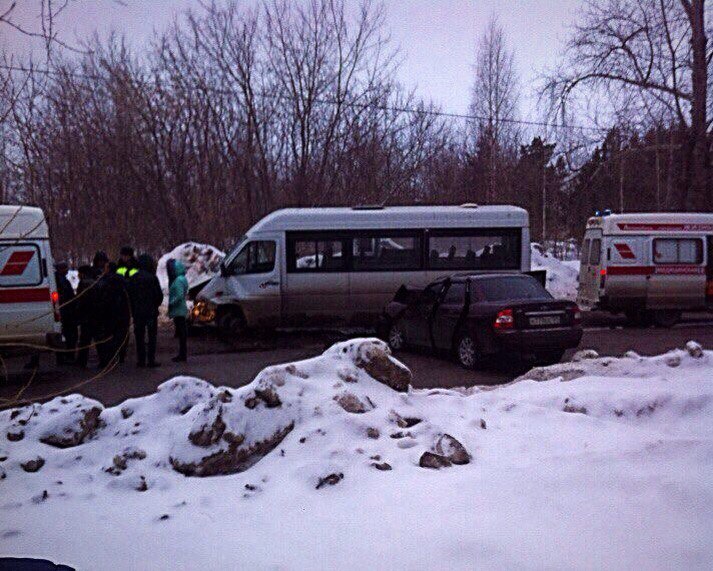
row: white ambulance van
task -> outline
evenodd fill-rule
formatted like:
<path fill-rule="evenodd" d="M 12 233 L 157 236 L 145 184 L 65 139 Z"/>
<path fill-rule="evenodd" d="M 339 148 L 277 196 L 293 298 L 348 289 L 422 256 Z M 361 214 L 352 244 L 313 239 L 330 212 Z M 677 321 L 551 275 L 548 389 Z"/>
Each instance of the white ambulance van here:
<path fill-rule="evenodd" d="M 654 323 L 660 326 L 671 326 L 679 320 L 682 312 L 713 309 L 713 213 L 640 213 L 636 214 L 614 214 L 592 217 L 588 221 L 582 245 L 578 300 L 580 307 L 626 314 L 632 322 L 644 324 Z"/>
<path fill-rule="evenodd" d="M 61 329 L 59 321 L 58 293 L 56 289 L 53 260 L 50 248 L 48 227 L 43 211 L 37 207 L 6 205 L 0 205 L 0 352 L 30 345 L 40 348 L 61 346 Z"/>

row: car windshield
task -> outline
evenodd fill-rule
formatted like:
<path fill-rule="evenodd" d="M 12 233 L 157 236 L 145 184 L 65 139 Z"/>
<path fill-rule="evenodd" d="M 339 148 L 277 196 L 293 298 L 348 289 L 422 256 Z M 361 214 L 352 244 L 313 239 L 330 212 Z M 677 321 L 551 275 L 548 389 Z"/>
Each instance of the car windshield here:
<path fill-rule="evenodd" d="M 491 301 L 501 301 L 515 299 L 552 299 L 552 297 L 535 279 L 524 276 L 509 276 L 505 277 L 490 278 L 474 280 L 475 290 L 478 294 L 477 298 L 480 300 Z"/>

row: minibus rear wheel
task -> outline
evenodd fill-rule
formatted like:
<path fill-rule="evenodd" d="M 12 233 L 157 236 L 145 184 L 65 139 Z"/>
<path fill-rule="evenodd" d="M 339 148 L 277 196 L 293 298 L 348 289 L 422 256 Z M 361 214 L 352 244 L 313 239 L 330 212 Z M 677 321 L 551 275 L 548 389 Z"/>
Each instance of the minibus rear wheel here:
<path fill-rule="evenodd" d="M 681 312 L 676 310 L 655 310 L 652 314 L 653 321 L 656 326 L 666 328 L 670 328 L 680 321 L 681 317 Z"/>

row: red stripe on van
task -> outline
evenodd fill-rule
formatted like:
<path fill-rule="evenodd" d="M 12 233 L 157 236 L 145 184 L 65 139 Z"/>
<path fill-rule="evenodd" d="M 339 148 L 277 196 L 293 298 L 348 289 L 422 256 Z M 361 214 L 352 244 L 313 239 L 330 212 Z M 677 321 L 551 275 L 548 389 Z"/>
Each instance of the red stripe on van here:
<path fill-rule="evenodd" d="M 614 245 L 617 251 L 622 259 L 635 259 L 635 255 L 628 244 L 622 243 L 615 243 Z"/>
<path fill-rule="evenodd" d="M 607 266 L 607 273 L 609 276 L 618 275 L 650 275 L 654 273 L 654 266 Z"/>
<path fill-rule="evenodd" d="M 607 273 L 609 276 L 616 275 L 702 275 L 706 272 L 702 266 L 675 266 L 671 265 L 667 266 L 607 266 Z"/>
<path fill-rule="evenodd" d="M 11 289 L 0 289 L 0 304 L 15 303 L 48 302 L 51 300 L 49 288 L 13 288 Z"/>
<path fill-rule="evenodd" d="M 663 231 L 677 232 L 686 231 L 709 231 L 713 230 L 713 224 L 697 223 L 684 224 L 676 223 L 617 223 L 618 228 L 623 231 L 654 231 L 658 232 Z"/>

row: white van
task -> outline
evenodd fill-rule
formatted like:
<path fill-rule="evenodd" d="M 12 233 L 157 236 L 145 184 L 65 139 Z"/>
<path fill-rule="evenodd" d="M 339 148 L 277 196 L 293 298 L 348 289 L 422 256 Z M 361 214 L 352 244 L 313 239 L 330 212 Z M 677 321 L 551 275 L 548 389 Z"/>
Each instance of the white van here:
<path fill-rule="evenodd" d="M 653 322 L 662 326 L 671 326 L 680 319 L 681 310 L 692 311 L 713 308 L 713 214 L 701 213 L 643 213 L 639 214 L 615 214 L 593 217 L 588 220 L 582 247 L 578 299 L 579 307 L 625 313 L 634 322 Z"/>
<path fill-rule="evenodd" d="M 5 349 L 13 349 L 18 346 L 31 345 L 42 347 L 50 346 L 54 347 L 61 346 L 61 331 L 57 292 L 54 273 L 54 264 L 50 248 L 48 227 L 43 211 L 35 207 L 8 205 L 0 205 L 0 345 Z"/>
<path fill-rule="evenodd" d="M 458 206 L 360 207 L 283 209 L 272 213 L 254 225 L 225 258 L 221 271 L 199 294 L 192 315 L 194 322 L 216 321 L 222 327 L 237 332 L 248 326 L 308 325 L 327 322 L 346 323 L 373 322 L 401 285 L 425 286 L 439 276 L 461 271 L 530 271 L 530 242 L 528 213 L 517 206 Z"/>

